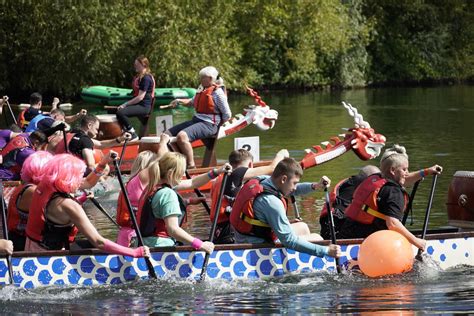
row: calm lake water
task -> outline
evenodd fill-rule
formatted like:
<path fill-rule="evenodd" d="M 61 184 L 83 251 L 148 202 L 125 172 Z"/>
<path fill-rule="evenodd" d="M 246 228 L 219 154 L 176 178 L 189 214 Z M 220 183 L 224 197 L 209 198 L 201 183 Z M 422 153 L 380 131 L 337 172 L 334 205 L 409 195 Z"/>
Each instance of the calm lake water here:
<path fill-rule="evenodd" d="M 373 280 L 357 275 L 336 275 L 325 273 L 299 275 L 260 281 L 219 282 L 210 281 L 197 285 L 191 283 L 164 280 L 134 283 L 117 286 L 36 289 L 29 291 L 8 287 L 0 289 L 0 311 L 13 312 L 118 313 L 122 312 L 137 313 L 163 312 L 190 313 L 361 313 L 383 311 L 392 314 L 410 314 L 414 312 L 437 313 L 474 312 L 474 269 L 462 267 L 442 272 L 434 265 L 417 263 L 414 271 L 402 276 Z M 343 132 L 341 128 L 353 127 L 353 120 L 341 104 L 343 100 L 355 106 L 376 131 L 386 136 L 388 146 L 398 143 L 406 147 L 410 158 L 410 169 L 417 170 L 437 163 L 444 167 L 444 172 L 438 179 L 430 222 L 431 229 L 447 225 L 446 207 L 447 191 L 453 175 L 457 170 L 474 170 L 473 156 L 474 116 L 474 86 L 452 86 L 447 87 L 371 89 L 345 91 L 296 93 L 270 92 L 261 93 L 263 100 L 280 113 L 274 130 L 263 132 L 252 126 L 237 134 L 237 137 L 260 136 L 260 156 L 262 160 L 271 159 L 280 148 L 287 148 L 292 156 L 299 160 L 304 156 L 304 150 Z M 379 160 L 361 161 L 351 151 L 336 159 L 306 171 L 302 181 L 318 181 L 323 174 L 329 176 L 334 183 L 353 174 L 366 164 L 378 165 Z M 315 233 L 319 231 L 318 217 L 323 203 L 321 192 L 298 199 L 301 215 Z M 414 204 L 413 224 L 410 229 L 421 229 L 432 180 L 428 178 L 420 185 Z M 210 224 L 204 210 L 199 207 L 192 207 L 187 228 L 193 234 L 207 239 Z M 97 190 L 98 199 L 114 214 L 118 187 L 114 179 Z M 85 209 L 102 234 L 115 239 L 116 231 L 102 215 L 90 205 Z M 254 103 L 249 96 L 229 95 L 233 113 L 241 112 L 245 105 Z M 218 147 L 218 159 L 224 161 L 233 147 L 233 137 L 220 141 Z M 192 110 L 159 111 L 160 114 L 174 114 L 175 124 L 192 117 Z M 72 113 L 83 107 L 98 113 L 97 107 L 77 103 Z"/>

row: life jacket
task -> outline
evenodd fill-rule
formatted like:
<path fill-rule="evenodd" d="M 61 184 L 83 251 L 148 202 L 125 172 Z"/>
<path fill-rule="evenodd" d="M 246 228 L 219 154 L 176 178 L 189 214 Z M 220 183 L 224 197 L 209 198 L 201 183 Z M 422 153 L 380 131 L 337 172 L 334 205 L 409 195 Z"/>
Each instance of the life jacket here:
<path fill-rule="evenodd" d="M 133 226 L 125 197 L 122 191 L 120 191 L 117 202 L 116 219 L 117 223 L 122 227 L 126 227 L 133 228 Z M 137 214 L 138 208 L 132 206 L 133 211 Z M 128 189 L 128 182 L 125 187 L 127 191 Z M 136 176 L 138 177 L 138 173 Z"/>
<path fill-rule="evenodd" d="M 139 92 L 139 87 L 140 81 L 141 81 L 139 76 L 135 76 L 132 81 L 133 97 L 138 96 Z M 148 95 L 150 95 L 152 102 L 155 97 L 155 85 L 156 83 L 154 77 L 150 74 L 146 74 L 149 75 L 151 77 L 152 81 L 152 91 L 150 94 L 147 90 L 146 93 Z"/>
<path fill-rule="evenodd" d="M 213 92 L 220 88 L 226 91 L 224 86 L 221 86 L 214 84 L 209 87 L 199 92 L 198 91 L 194 97 L 193 105 L 197 113 L 208 114 L 214 114 L 213 122 L 217 122 L 215 116 L 220 114 L 214 102 L 212 95 Z"/>
<path fill-rule="evenodd" d="M 377 202 L 378 195 L 381 189 L 386 185 L 394 185 L 379 174 L 373 174 L 366 179 L 358 186 L 353 195 L 353 199 L 350 205 L 346 209 L 346 216 L 352 220 L 364 224 L 372 224 L 375 218 L 386 220 L 387 216 L 379 212 Z M 403 190 L 404 198 L 404 206 L 403 210 L 405 212 L 409 197 L 407 193 Z"/>
<path fill-rule="evenodd" d="M 253 209 L 253 203 L 257 197 L 263 194 L 269 194 L 274 195 L 282 201 L 286 211 L 288 210 L 287 203 L 282 194 L 276 190 L 265 187 L 260 183 L 266 178 L 254 178 L 245 183 L 243 187 L 240 190 L 235 199 L 230 216 L 230 222 L 234 229 L 241 234 L 254 236 L 262 238 L 268 241 L 273 241 L 276 239 L 269 225 L 255 218 L 255 213 Z"/>
<path fill-rule="evenodd" d="M 28 124 L 29 126 L 29 120 L 28 122 L 25 118 L 25 114 L 27 110 L 26 108 L 25 110 L 21 111 L 18 117 L 18 123 L 20 128 L 25 129 Z"/>
<path fill-rule="evenodd" d="M 34 184 L 22 184 L 15 188 L 10 198 L 10 202 L 8 205 L 8 219 L 7 217 L 8 231 L 13 232 L 21 236 L 25 236 L 25 231 L 28 219 L 29 209 L 21 210 L 18 205 L 19 201 L 26 190 Z"/>
<path fill-rule="evenodd" d="M 339 189 L 341 185 L 345 183 L 348 179 L 349 178 L 346 178 L 342 180 L 335 185 L 332 190 L 329 194 L 330 206 L 331 208 L 335 206 L 337 202 L 338 198 L 344 201 L 340 201 L 342 202 L 347 202 L 347 201 L 342 199 L 339 195 Z M 326 203 L 324 203 L 324 205 L 320 215 L 320 217 L 324 217 L 327 216 L 328 212 Z"/>
<path fill-rule="evenodd" d="M 37 126 L 39 122 L 40 121 L 45 118 L 49 117 L 51 117 L 46 115 L 39 113 L 41 114 L 36 115 L 28 124 L 26 127 L 25 132 L 33 132 L 37 130 L 38 130 L 38 126 Z"/>
<path fill-rule="evenodd" d="M 21 166 L 17 164 L 16 159 L 18 152 L 25 148 L 33 148 L 28 138 L 28 136 L 20 134 L 15 137 L 8 142 L 6 146 L 2 149 L 1 153 L 3 160 L 2 164 L 4 168 L 9 168 L 14 174 L 19 174 L 21 170 Z"/>
<path fill-rule="evenodd" d="M 138 226 L 143 237 L 148 237 L 153 236 L 165 238 L 172 238 L 168 235 L 164 219 L 157 218 L 153 215 L 152 200 L 155 194 L 161 189 L 165 187 L 172 188 L 166 184 L 160 185 L 162 184 L 156 186 L 152 191 L 144 196 L 140 199 L 140 203 L 137 215 Z M 178 198 L 182 216 L 181 214 L 180 227 L 183 222 L 186 215 L 186 207 L 183 198 L 175 191 L 174 191 Z"/>
<path fill-rule="evenodd" d="M 63 225 L 57 224 L 47 219 L 47 214 L 46 214 L 50 201 L 59 196 L 65 198 L 74 199 L 71 195 L 64 193 L 51 190 L 38 186 L 33 195 L 33 201 L 35 201 L 30 207 L 30 212 L 26 230 L 27 237 L 38 243 L 44 248 L 48 250 L 52 250 L 69 249 L 69 244 L 73 242 L 78 231 L 77 227 L 72 224 Z"/>
<path fill-rule="evenodd" d="M 210 217 L 212 223 L 215 217 L 215 212 L 218 200 L 223 178 L 223 174 L 222 174 L 212 181 L 211 190 L 211 210 Z M 233 202 L 236 199 L 230 197 L 226 195 L 223 195 L 218 217 L 218 224 L 229 222 L 229 211 L 232 206 Z"/>
<path fill-rule="evenodd" d="M 59 154 L 66 153 L 66 150 L 63 138 L 65 137 L 61 134 L 62 135 L 56 135 L 53 137 L 57 137 L 62 139 L 57 143 L 55 150 L 55 154 Z M 66 133 L 66 143 L 69 149 L 69 145 L 72 139 L 76 134 L 77 133 Z"/>

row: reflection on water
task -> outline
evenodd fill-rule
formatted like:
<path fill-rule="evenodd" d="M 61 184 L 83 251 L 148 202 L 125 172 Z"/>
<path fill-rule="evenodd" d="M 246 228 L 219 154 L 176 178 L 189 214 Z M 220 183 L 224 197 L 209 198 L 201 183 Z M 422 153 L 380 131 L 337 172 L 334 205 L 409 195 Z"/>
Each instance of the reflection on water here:
<path fill-rule="evenodd" d="M 130 283 L 125 285 L 75 288 L 45 288 L 28 291 L 10 287 L 0 289 L 0 304 L 3 312 L 23 312 L 27 311 L 46 312 L 60 312 L 86 314 L 103 312 L 112 313 L 128 312 L 133 313 L 169 312 L 191 313 L 352 313 L 390 312 L 390 315 L 410 315 L 420 311 L 431 313 L 474 312 L 474 274 L 471 268 L 460 267 L 449 271 L 439 271 L 433 266 L 418 264 L 413 271 L 402 276 L 379 279 L 368 279 L 364 276 L 355 274 L 341 275 L 322 273 L 295 275 L 256 281 L 207 281 L 201 285 L 188 281 L 164 280 Z"/>
<path fill-rule="evenodd" d="M 417 312 L 435 313 L 474 312 L 474 268 L 460 268 L 440 272 L 436 267 L 425 262 L 415 264 L 415 270 L 403 276 L 372 280 L 360 275 L 337 275 L 325 273 L 294 275 L 258 281 L 207 281 L 203 284 L 169 280 L 147 281 L 116 286 L 47 288 L 29 291 L 8 287 L 0 289 L 0 305 L 2 312 L 60 312 L 80 314 L 101 313 L 149 313 L 153 312 L 184 313 L 328 313 L 333 312 L 367 314 L 377 311 L 393 315 L 405 315 Z M 295 158 L 302 159 L 305 149 L 341 133 L 341 128 L 353 126 L 353 120 L 339 103 L 344 99 L 356 106 L 373 128 L 387 137 L 387 145 L 399 143 L 407 147 L 411 169 L 415 170 L 437 163 L 444 166 L 444 173 L 439 178 L 429 227 L 439 227 L 447 224 L 445 205 L 448 187 L 455 170 L 474 170 L 472 138 L 474 134 L 474 88 L 469 86 L 450 87 L 356 90 L 336 92 L 286 94 L 282 93 L 262 94 L 263 99 L 279 112 L 279 119 L 273 131 L 261 132 L 250 126 L 236 136 L 260 136 L 261 159 L 271 159 L 280 148 L 287 148 Z M 347 153 L 341 157 L 323 165 L 305 171 L 303 181 L 318 181 L 323 174 L 328 176 L 335 182 L 358 172 L 360 167 L 368 163 L 378 164 L 378 160 L 369 162 L 360 161 L 353 153 Z M 319 231 L 318 216 L 323 204 L 322 191 L 297 200 L 301 215 L 314 231 Z M 192 206 L 185 229 L 202 238 L 207 238 L 210 224 L 207 214 L 200 206 Z M 414 228 L 421 228 L 431 183 L 431 178 L 420 185 L 414 204 Z M 119 183 L 113 179 L 96 190 L 97 199 L 114 215 Z M 89 202 L 85 210 L 103 235 L 112 239 L 116 238 L 116 228 Z M 240 112 L 243 106 L 253 102 L 249 97 L 231 95 L 230 100 L 234 114 Z M 218 158 L 224 161 L 233 147 L 233 137 L 219 141 Z M 175 124 L 188 119 L 192 114 L 188 111 L 174 112 Z M 88 110 L 98 109 L 91 106 Z"/>

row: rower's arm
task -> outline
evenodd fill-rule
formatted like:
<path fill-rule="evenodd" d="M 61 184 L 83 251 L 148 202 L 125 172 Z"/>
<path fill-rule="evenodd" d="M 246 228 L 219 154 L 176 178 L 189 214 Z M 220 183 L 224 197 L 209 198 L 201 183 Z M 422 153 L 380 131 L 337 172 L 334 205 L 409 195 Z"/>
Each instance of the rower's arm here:
<path fill-rule="evenodd" d="M 289 152 L 285 149 L 283 149 L 278 152 L 273 160 L 270 165 L 252 168 L 248 168 L 244 176 L 243 181 L 246 181 L 250 179 L 258 176 L 267 175 L 271 175 L 273 172 L 278 163 L 282 160 L 287 157 L 289 157 Z"/>
<path fill-rule="evenodd" d="M 167 231 L 168 234 L 175 239 L 179 241 L 187 244 L 191 244 L 194 239 L 194 237 L 192 236 L 180 227 L 179 224 L 178 216 L 174 215 L 172 215 L 165 218 L 164 219 L 165 224 Z"/>
<path fill-rule="evenodd" d="M 443 169 L 442 167 L 436 164 L 430 167 L 416 171 L 409 173 L 405 180 L 405 185 L 406 187 L 410 187 L 412 185 L 417 181 L 427 176 L 441 173 Z"/>
<path fill-rule="evenodd" d="M 397 232 L 401 234 L 412 244 L 418 248 L 424 250 L 426 246 L 426 241 L 422 239 L 418 238 L 411 233 L 398 219 L 393 217 L 387 216 L 385 221 L 387 226 L 389 230 L 392 230 Z"/>
<path fill-rule="evenodd" d="M 188 179 L 181 181 L 179 185 L 177 185 L 174 189 L 178 191 L 181 190 L 185 190 L 197 188 L 207 183 L 219 175 L 225 172 L 226 172 L 226 168 L 229 168 L 229 172 L 232 172 L 232 168 L 230 164 L 226 163 L 218 169 L 214 169 L 208 172 L 195 177 L 191 179 Z"/>

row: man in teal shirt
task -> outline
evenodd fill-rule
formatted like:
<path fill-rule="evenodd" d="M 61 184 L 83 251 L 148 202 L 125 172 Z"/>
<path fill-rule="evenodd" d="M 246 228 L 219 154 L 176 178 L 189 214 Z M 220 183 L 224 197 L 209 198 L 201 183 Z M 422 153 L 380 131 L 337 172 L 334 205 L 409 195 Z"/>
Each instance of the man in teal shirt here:
<path fill-rule="evenodd" d="M 328 247 L 317 245 L 310 241 L 323 240 L 319 235 L 310 233 L 307 225 L 303 222 L 299 222 L 292 224 L 288 220 L 285 207 L 280 198 L 273 194 L 261 194 L 253 201 L 253 208 L 256 219 L 269 225 L 281 243 L 287 248 L 321 257 L 328 255 L 332 257 L 340 257 L 341 253 L 340 246 L 332 244 Z M 303 171 L 299 163 L 292 158 L 284 158 L 276 167 L 272 175 L 260 177 L 260 179 L 264 179 L 261 183 L 264 188 L 281 193 L 284 196 L 307 194 L 313 191 L 324 187 L 324 182 L 331 183 L 327 177 L 322 177 L 319 183 L 299 183 Z M 235 231 L 235 238 L 237 243 L 264 243 L 265 239 L 251 235 L 245 235 Z"/>

